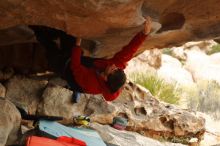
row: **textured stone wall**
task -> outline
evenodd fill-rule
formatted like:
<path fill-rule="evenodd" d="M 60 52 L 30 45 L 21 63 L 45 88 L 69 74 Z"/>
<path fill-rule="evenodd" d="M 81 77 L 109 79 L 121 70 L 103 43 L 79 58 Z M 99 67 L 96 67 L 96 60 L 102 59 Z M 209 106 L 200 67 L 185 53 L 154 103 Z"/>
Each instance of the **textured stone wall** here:
<path fill-rule="evenodd" d="M 122 46 L 128 43 L 132 36 L 140 30 L 144 21 L 144 16 L 151 16 L 154 23 L 153 30 L 159 30 L 157 34 L 152 34 L 152 37 L 147 41 L 145 43 L 139 51 L 139 53 L 147 49 L 155 48 L 155 47 L 159 48 L 178 45 L 188 41 L 215 38 L 220 37 L 220 16 L 219 18 L 220 10 L 218 6 L 219 0 L 205 0 L 207 1 L 197 0 L 184 1 L 174 0 L 128 0 L 124 1 L 116 0 L 109 1 L 101 0 L 96 1 L 92 0 L 85 0 L 81 1 L 75 0 L 70 1 L 52 0 L 40 0 L 36 1 L 28 0 L 23 1 L 21 0 L 11 1 L 7 0 L 0 3 L 0 29 L 4 29 L 19 25 L 41 25 L 62 30 L 74 36 L 78 36 L 96 42 L 96 50 L 93 54 L 94 57 L 110 57 L 122 48 Z M 26 38 L 29 42 L 31 40 Z M 1 33 L 0 38 L 2 38 Z"/>

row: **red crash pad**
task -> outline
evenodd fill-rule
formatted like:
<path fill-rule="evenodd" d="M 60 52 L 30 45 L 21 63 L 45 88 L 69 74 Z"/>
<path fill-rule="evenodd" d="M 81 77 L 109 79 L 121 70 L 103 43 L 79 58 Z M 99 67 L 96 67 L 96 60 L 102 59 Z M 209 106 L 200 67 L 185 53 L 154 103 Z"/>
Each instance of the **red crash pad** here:
<path fill-rule="evenodd" d="M 70 138 L 65 136 L 60 137 L 56 140 L 51 139 L 43 137 L 33 136 L 29 136 L 31 137 L 28 137 L 27 141 L 26 146 L 86 146 L 86 143 L 80 140 L 74 138 Z"/>

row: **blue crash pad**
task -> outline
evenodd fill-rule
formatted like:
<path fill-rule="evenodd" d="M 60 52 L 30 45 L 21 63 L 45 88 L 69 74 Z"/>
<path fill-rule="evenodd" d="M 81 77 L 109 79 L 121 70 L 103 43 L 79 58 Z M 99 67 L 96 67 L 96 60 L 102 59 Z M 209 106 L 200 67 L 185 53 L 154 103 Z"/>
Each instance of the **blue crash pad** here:
<path fill-rule="evenodd" d="M 89 146 L 106 146 L 102 139 L 96 131 L 89 129 L 83 128 L 79 128 L 67 127 L 63 125 L 56 122 L 51 121 L 47 121 L 41 120 L 39 122 L 39 128 L 40 130 L 45 132 L 56 137 L 64 136 L 73 137 L 84 141 Z"/>

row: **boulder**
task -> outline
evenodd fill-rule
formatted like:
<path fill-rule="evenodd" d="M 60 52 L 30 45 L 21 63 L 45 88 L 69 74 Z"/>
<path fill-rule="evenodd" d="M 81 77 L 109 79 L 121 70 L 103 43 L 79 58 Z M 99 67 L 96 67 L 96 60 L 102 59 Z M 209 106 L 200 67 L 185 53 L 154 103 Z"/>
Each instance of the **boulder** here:
<path fill-rule="evenodd" d="M 203 52 L 198 50 L 198 49 L 196 50 L 192 50 L 187 52 L 187 59 L 185 64 L 185 68 L 192 74 L 194 80 L 198 82 L 198 81 L 203 80 L 213 80 L 220 84 L 220 76 L 217 75 L 220 74 L 219 57 L 218 59 L 219 55 L 218 54 L 214 55 L 214 54 L 210 56 L 207 55 Z"/>
<path fill-rule="evenodd" d="M 183 45 L 184 46 L 177 47 L 173 47 L 171 48 L 172 52 L 171 51 L 172 56 L 173 56 L 179 60 L 184 61 L 186 61 L 187 57 L 187 51 L 193 49 L 197 48 L 198 49 L 204 52 L 209 52 L 212 48 L 214 46 L 218 44 L 215 41 L 211 40 L 206 40 L 204 41 L 188 42 Z"/>
<path fill-rule="evenodd" d="M 162 56 L 161 50 L 157 49 L 153 49 L 151 50 L 147 50 L 141 54 L 133 58 L 133 59 L 128 62 L 128 66 L 126 67 L 125 72 L 127 74 L 138 73 L 136 72 L 144 73 L 149 72 L 153 72 L 157 71 L 155 69 L 159 68 L 161 65 L 161 54 Z"/>
<path fill-rule="evenodd" d="M 170 0 L 166 1 L 162 0 L 130 0 L 122 1 L 118 0 L 108 1 L 103 0 L 95 1 L 94 0 L 82 1 L 75 0 L 71 1 L 63 1 L 59 0 L 55 2 L 51 2 L 50 0 L 43 1 L 39 1 L 25 0 L 27 1 L 17 0 L 15 1 L 7 0 L 5 2 L 0 4 L 0 11 L 1 21 L 0 28 L 1 30 L 14 28 L 16 26 L 20 26 L 24 30 L 30 31 L 22 26 L 27 25 L 40 25 L 61 30 L 74 36 L 79 36 L 93 41 L 97 45 L 91 50 L 95 50 L 98 52 L 93 52 L 94 57 L 110 57 L 120 50 L 136 33 L 142 29 L 145 16 L 151 16 L 154 23 L 153 25 L 153 29 L 158 30 L 156 34 L 149 38 L 139 50 L 138 53 L 142 52 L 145 50 L 155 48 L 162 48 L 180 45 L 189 41 L 216 38 L 220 36 L 220 26 L 219 28 L 220 19 L 218 16 L 220 12 L 218 5 L 217 6 L 218 0 L 201 1 L 201 0 L 188 1 Z M 23 41 L 26 37 L 27 42 L 32 42 L 32 33 L 29 35 L 20 35 L 23 39 L 19 38 L 19 41 L 14 41 L 12 36 L 12 42 L 18 43 Z M 10 42 L 8 39 L 4 39 L 6 33 L 0 33 L 2 40 L 7 40 L 3 43 Z"/>
<path fill-rule="evenodd" d="M 117 145 L 118 146 L 155 146 L 185 146 L 185 145 L 177 143 L 162 142 L 146 137 L 139 134 L 135 132 L 121 131 L 117 130 L 113 128 L 108 125 L 103 125 L 96 123 L 92 124 L 91 123 L 91 127 L 98 131 L 103 140 L 108 143 Z"/>
<path fill-rule="evenodd" d="M 12 102 L 17 106 L 24 108 L 29 114 L 35 114 L 43 92 L 47 84 L 47 81 L 45 80 L 39 80 L 35 79 L 27 78 L 23 76 L 15 76 L 9 80 L 5 85 L 7 90 L 6 97 L 6 99 L 10 100 Z"/>
<path fill-rule="evenodd" d="M 128 125 L 126 130 L 131 131 L 137 132 L 145 136 L 156 138 L 163 138 L 169 140 L 174 140 L 178 142 L 188 142 L 191 138 L 195 138 L 200 141 L 204 132 L 205 128 L 205 122 L 203 118 L 190 111 L 183 110 L 173 105 L 162 103 L 152 96 L 149 91 L 130 82 L 126 84 L 126 85 L 123 91 L 117 99 L 112 102 L 106 102 L 101 95 L 81 94 L 79 103 L 71 103 L 72 91 L 60 86 L 56 85 L 49 85 L 45 90 L 42 96 L 42 101 L 40 105 L 37 113 L 42 115 L 62 116 L 71 124 L 73 116 L 82 115 L 86 115 L 90 116 L 92 122 L 96 122 L 102 124 L 112 124 L 113 118 L 117 116 L 121 116 L 128 119 Z"/>
<path fill-rule="evenodd" d="M 64 117 L 66 120 L 70 120 L 71 123 L 73 116 L 79 115 L 83 115 L 84 114 L 84 110 L 87 103 L 86 101 L 88 97 L 86 97 L 87 95 L 85 94 L 81 95 L 80 100 L 78 103 L 72 103 L 72 100 L 71 102 L 73 92 L 72 91 L 60 86 L 56 85 L 49 85 L 44 91 L 42 96 L 42 100 L 39 106 L 38 112 L 37 113 L 41 115 L 60 116 Z"/>
<path fill-rule="evenodd" d="M 186 57 L 185 47 L 183 46 L 179 47 L 175 47 L 171 48 L 172 50 L 171 55 L 178 59 L 178 60 L 185 61 L 187 56 Z"/>
<path fill-rule="evenodd" d="M 215 53 L 209 56 L 212 63 L 218 65 L 216 64 L 220 64 L 220 53 Z"/>
<path fill-rule="evenodd" d="M 167 64 L 171 66 L 178 67 L 182 67 L 182 66 L 181 62 L 177 59 L 169 55 L 163 54 L 161 59 L 162 63 L 163 64 Z"/>
<path fill-rule="evenodd" d="M 1 146 L 13 144 L 15 143 L 20 133 L 20 130 L 21 116 L 19 112 L 15 106 L 15 105 L 10 102 L 10 101 L 6 99 L 0 98 L 0 108 L 1 106 L 0 115 L 0 144 Z"/>
<path fill-rule="evenodd" d="M 163 137 L 164 139 L 173 140 L 177 142 L 186 143 L 192 138 L 196 138 L 198 142 L 200 141 L 205 130 L 205 120 L 201 117 L 192 112 L 178 108 L 173 105 L 162 103 L 155 98 L 148 92 L 146 92 L 137 86 L 131 83 L 130 83 L 125 86 L 125 88 L 119 98 L 112 102 L 103 102 L 101 98 L 89 98 L 85 111 L 85 115 L 90 115 L 92 121 L 97 122 L 103 124 L 111 124 L 114 117 L 117 116 L 121 116 L 128 119 L 128 125 L 126 130 L 140 133 L 142 135 L 155 138 L 159 138 Z"/>
<path fill-rule="evenodd" d="M 180 61 L 177 59 L 171 56 L 167 55 L 162 55 L 162 64 L 161 66 L 157 71 L 158 76 L 169 82 L 174 83 L 176 83 L 182 85 L 190 85 L 194 84 L 194 82 L 191 74 L 188 70 L 184 69 L 184 68 Z"/>
<path fill-rule="evenodd" d="M 71 91 L 59 85 L 49 84 L 44 91 L 45 85 L 45 80 L 41 81 L 37 81 L 32 79 L 23 78 L 16 76 L 11 79 L 7 85 L 7 90 L 11 90 L 6 95 L 7 98 L 12 100 L 16 103 L 24 104 L 26 107 L 34 109 L 38 106 L 37 114 L 53 116 L 62 116 L 67 120 L 63 122 L 71 125 L 73 116 L 82 115 L 90 115 L 91 121 L 103 124 L 112 124 L 113 118 L 117 116 L 121 116 L 129 120 L 126 130 L 137 132 L 141 135 L 159 139 L 161 138 L 177 142 L 186 143 L 192 138 L 196 138 L 200 142 L 205 129 L 205 120 L 191 111 L 183 110 L 173 105 L 160 102 L 154 97 L 147 90 L 132 83 L 131 82 L 127 83 L 121 95 L 113 102 L 106 102 L 101 95 L 80 94 L 80 99 L 78 103 L 71 103 L 72 91 Z M 41 102 L 38 101 L 42 98 Z"/>
<path fill-rule="evenodd" d="M 217 45 L 217 43 L 215 41 L 211 40 L 203 40 L 205 41 L 201 41 L 189 42 L 185 44 L 183 45 L 185 46 L 183 46 L 185 50 L 190 50 L 194 48 L 194 47 L 198 47 L 201 51 L 206 52 L 210 51 L 211 50 L 213 46 Z"/>
<path fill-rule="evenodd" d="M 206 121 L 205 127 L 206 125 L 206 131 L 204 135 L 204 139 L 201 141 L 201 145 L 205 145 L 218 146 L 220 143 L 220 128 L 219 126 L 220 120 L 215 119 L 215 120 L 209 115 L 202 113 L 200 113 L 202 117 L 204 117 Z"/>

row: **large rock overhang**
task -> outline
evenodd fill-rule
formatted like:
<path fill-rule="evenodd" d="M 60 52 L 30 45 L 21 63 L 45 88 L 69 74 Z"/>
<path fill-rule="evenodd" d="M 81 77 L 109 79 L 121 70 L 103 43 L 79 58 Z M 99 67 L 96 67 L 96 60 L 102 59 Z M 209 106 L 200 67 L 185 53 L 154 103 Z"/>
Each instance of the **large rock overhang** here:
<path fill-rule="evenodd" d="M 112 0 L 111 1 L 105 0 L 73 0 L 69 1 L 57 0 L 39 0 L 35 1 L 31 0 L 18 0 L 14 1 L 7 0 L 0 2 L 0 29 L 3 30 L 20 25 L 40 25 L 49 27 L 64 31 L 68 34 L 96 42 L 96 51 L 92 53 L 94 57 L 110 57 L 120 50 L 123 45 L 127 44 L 134 34 L 142 29 L 145 16 L 151 16 L 154 23 L 153 29 L 158 29 L 160 25 L 162 27 L 149 38 L 139 50 L 137 54 L 142 52 L 145 50 L 155 48 L 161 48 L 173 46 L 177 46 L 189 41 L 193 41 L 218 38 L 220 35 L 220 10 L 218 5 L 219 1 L 217 0 L 208 0 L 204 1 L 200 0 L 190 0 L 186 1 L 174 0 Z M 4 37 L 0 33 L 0 37 Z"/>

